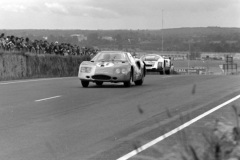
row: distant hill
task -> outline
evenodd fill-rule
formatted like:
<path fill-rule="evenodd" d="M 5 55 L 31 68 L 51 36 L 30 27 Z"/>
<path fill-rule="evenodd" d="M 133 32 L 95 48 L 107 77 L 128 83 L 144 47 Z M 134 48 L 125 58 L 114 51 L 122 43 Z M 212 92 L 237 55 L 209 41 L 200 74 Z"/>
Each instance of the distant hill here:
<path fill-rule="evenodd" d="M 164 29 L 165 34 L 169 36 L 175 35 L 184 36 L 184 37 L 187 36 L 206 35 L 204 36 L 211 35 L 228 35 L 237 34 L 235 33 L 240 34 L 240 28 L 230 28 L 212 27 L 197 27 L 193 28 L 178 28 L 168 29 Z M 154 34 L 158 34 L 160 33 L 159 30 L 154 31 L 156 32 L 153 31 Z"/>
<path fill-rule="evenodd" d="M 191 46 L 192 51 L 201 52 L 201 51 L 222 52 L 240 52 L 240 28 L 233 28 L 211 27 L 196 27 L 194 28 L 178 28 L 158 30 L 53 30 L 43 29 L 35 30 L 37 29 L 15 30 L 0 30 L 0 33 L 4 33 L 6 37 L 13 35 L 19 37 L 27 37 L 31 39 L 42 39 L 43 37 L 47 37 L 49 41 L 69 42 L 77 44 L 83 46 L 87 45 L 90 46 L 96 46 L 100 48 L 110 48 L 125 49 L 127 48 L 145 50 L 162 50 L 162 38 L 164 42 L 163 45 L 164 50 L 171 51 L 184 51 L 189 50 L 189 43 Z M 70 35 L 80 35 L 86 37 L 86 39 L 80 39 Z"/>

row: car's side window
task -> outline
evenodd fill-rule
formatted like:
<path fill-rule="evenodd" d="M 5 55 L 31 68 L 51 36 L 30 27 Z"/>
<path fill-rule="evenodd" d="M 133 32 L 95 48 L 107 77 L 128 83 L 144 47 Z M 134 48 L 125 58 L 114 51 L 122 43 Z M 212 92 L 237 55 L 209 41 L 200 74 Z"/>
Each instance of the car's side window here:
<path fill-rule="evenodd" d="M 135 60 L 130 53 L 127 53 L 130 60 L 133 65 L 135 62 Z"/>

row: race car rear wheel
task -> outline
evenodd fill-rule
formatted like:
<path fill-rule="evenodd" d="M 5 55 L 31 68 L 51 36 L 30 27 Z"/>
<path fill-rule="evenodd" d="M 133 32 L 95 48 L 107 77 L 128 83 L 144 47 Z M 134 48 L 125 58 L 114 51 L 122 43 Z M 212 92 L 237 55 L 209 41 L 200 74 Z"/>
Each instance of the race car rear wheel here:
<path fill-rule="evenodd" d="M 102 86 L 103 82 L 99 81 L 97 81 L 96 84 L 98 86 Z"/>
<path fill-rule="evenodd" d="M 81 83 L 84 88 L 88 87 L 89 83 L 89 81 L 86 81 L 82 80 Z"/>
<path fill-rule="evenodd" d="M 165 74 L 165 70 L 163 70 L 159 71 L 160 76 L 161 75 L 164 75 Z"/>
<path fill-rule="evenodd" d="M 144 80 L 144 77 L 141 77 L 143 78 L 134 82 L 136 86 L 137 85 L 142 85 Z"/>
<path fill-rule="evenodd" d="M 167 76 L 168 75 L 170 74 L 170 70 L 166 70 L 165 72 Z"/>

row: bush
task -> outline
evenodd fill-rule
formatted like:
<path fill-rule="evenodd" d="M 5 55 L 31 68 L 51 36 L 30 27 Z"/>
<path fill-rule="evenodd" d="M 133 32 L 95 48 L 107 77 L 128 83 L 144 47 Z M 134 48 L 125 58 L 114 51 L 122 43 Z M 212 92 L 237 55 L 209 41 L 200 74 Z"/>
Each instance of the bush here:
<path fill-rule="evenodd" d="M 7 80 L 18 79 L 29 78 L 52 77 L 58 77 L 77 76 L 79 66 L 82 61 L 86 60 L 90 60 L 90 56 L 87 55 L 83 56 L 63 56 L 43 54 L 35 54 L 19 52 L 1 52 L 0 55 L 0 80 Z"/>

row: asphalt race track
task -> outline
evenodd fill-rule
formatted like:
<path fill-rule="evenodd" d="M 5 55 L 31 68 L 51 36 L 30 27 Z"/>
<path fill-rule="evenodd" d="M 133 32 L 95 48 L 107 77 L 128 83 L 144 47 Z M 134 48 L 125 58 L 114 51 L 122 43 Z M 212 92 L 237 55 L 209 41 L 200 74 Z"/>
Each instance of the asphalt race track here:
<path fill-rule="evenodd" d="M 240 94 L 240 75 L 224 76 L 205 75 L 201 76 L 193 75 L 185 76 L 169 75 L 147 75 L 142 86 L 133 86 L 129 88 L 124 88 L 122 84 L 105 83 L 100 88 L 91 82 L 88 88 L 82 88 L 80 81 L 75 77 L 71 78 L 55 79 L 43 79 L 28 81 L 0 82 L 0 159 L 5 160 L 80 160 L 91 159 L 114 160 L 133 150 L 139 145 L 139 141 L 147 141 L 155 138 L 178 126 L 179 122 L 173 117 L 188 114 L 188 118 L 192 118 L 233 97 Z"/>

